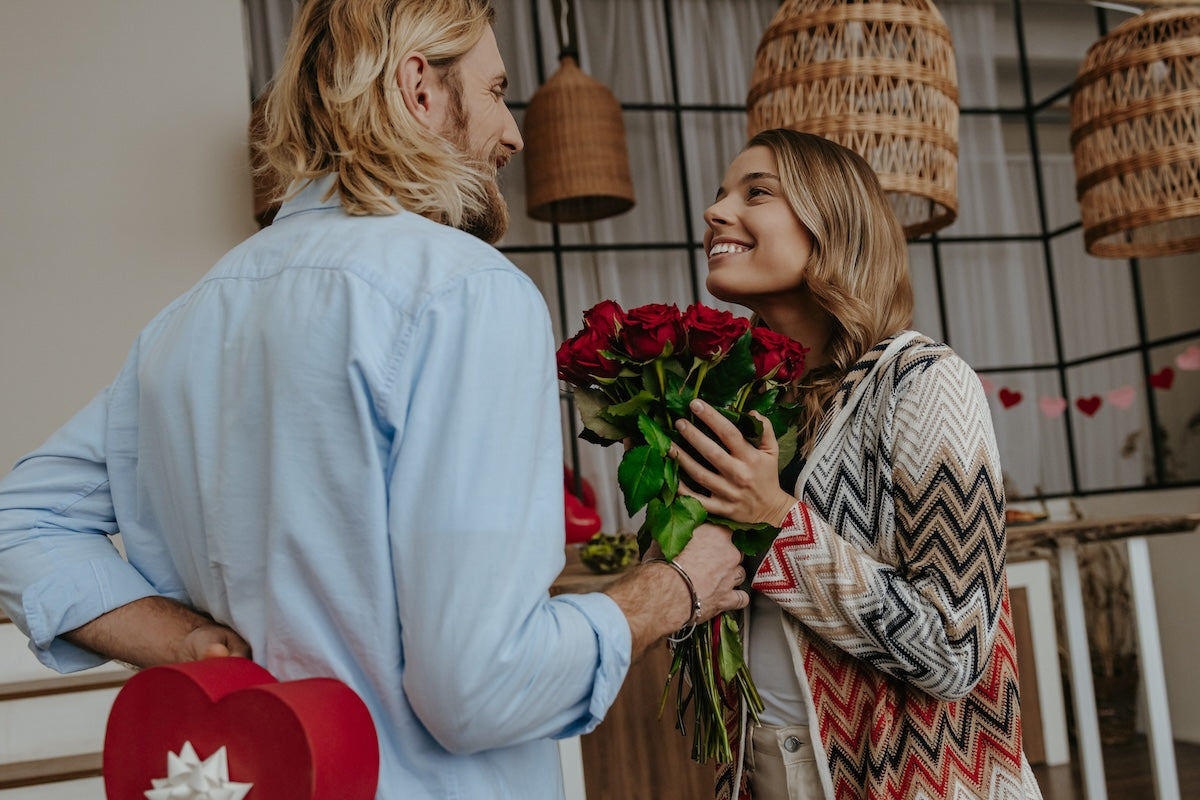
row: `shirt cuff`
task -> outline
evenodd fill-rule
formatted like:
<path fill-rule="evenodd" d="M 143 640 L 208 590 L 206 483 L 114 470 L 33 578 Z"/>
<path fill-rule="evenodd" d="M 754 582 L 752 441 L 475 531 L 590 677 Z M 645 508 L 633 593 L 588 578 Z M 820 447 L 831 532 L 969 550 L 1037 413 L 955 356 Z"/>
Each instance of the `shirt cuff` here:
<path fill-rule="evenodd" d="M 590 733 L 604 718 L 615 699 L 626 678 L 631 661 L 632 641 L 628 621 L 618 605 L 607 595 L 599 592 L 588 594 L 564 594 L 554 598 L 576 608 L 587 618 L 596 634 L 599 663 L 596 672 L 587 715 L 583 716 L 554 736 L 555 740 Z"/>
<path fill-rule="evenodd" d="M 38 581 L 25 590 L 22 604 L 31 650 L 44 665 L 61 673 L 73 672 L 104 664 L 110 659 L 74 645 L 59 637 L 116 608 L 145 597 L 159 594 L 137 570 L 123 560 L 112 558 L 71 563 Z"/>

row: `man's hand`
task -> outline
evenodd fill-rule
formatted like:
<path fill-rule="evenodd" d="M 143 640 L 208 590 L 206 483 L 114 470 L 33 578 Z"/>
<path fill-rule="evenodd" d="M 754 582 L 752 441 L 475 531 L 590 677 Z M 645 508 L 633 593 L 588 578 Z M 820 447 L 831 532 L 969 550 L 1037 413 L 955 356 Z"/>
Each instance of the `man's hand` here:
<path fill-rule="evenodd" d="M 732 544 L 730 530 L 706 522 L 696 528 L 688 545 L 674 560 L 690 577 L 700 603 L 699 617 L 692 618 L 691 598 L 686 581 L 667 564 L 652 562 L 640 564 L 605 590 L 623 610 L 630 625 L 634 656 L 638 655 L 654 642 L 694 621 L 700 624 L 725 611 L 745 608 L 749 603 L 749 593 L 740 588 L 747 575 L 741 565 L 742 553 Z"/>
<path fill-rule="evenodd" d="M 231 629 L 216 622 L 206 615 L 183 604 L 165 597 L 154 596 L 140 599 L 117 608 L 62 636 L 67 641 L 105 657 L 123 662 L 139 668 L 225 656 L 251 657 L 250 645 Z"/>
<path fill-rule="evenodd" d="M 247 658 L 251 656 L 250 646 L 236 632 L 225 626 L 210 621 L 191 631 L 184 639 L 177 661 L 192 661 L 210 658 L 234 656 Z"/>

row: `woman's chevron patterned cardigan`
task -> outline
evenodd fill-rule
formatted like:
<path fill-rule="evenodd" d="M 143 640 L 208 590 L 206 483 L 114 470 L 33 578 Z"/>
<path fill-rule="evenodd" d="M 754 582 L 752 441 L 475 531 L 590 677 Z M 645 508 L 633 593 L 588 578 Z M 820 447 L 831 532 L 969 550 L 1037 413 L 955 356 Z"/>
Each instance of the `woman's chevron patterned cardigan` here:
<path fill-rule="evenodd" d="M 1022 750 L 1015 647 L 1005 574 L 1004 496 L 994 431 L 980 381 L 966 363 L 945 346 L 918 335 L 872 369 L 892 340 L 882 342 L 851 370 L 834 402 L 833 425 L 825 432 L 802 474 L 802 494 L 752 582 L 785 610 L 797 672 L 807 691 L 814 742 L 820 741 L 826 794 L 835 799 L 905 800 L 944 799 L 1030 800 L 1041 796 Z M 723 776 L 717 792 L 728 795 L 731 776 Z"/>

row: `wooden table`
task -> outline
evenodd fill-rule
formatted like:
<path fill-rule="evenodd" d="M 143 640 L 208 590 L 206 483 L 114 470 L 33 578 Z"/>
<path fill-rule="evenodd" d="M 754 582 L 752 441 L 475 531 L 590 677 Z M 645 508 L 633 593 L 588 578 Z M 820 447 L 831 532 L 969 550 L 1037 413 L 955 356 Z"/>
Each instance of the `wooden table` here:
<path fill-rule="evenodd" d="M 563 767 L 566 800 L 693 800 L 712 797 L 716 766 L 698 764 L 690 759 L 691 738 L 682 736 L 673 726 L 674 693 L 661 720 L 657 711 L 672 657 L 665 641 L 651 647 L 643 657 L 631 665 L 626 681 L 604 720 L 591 734 L 559 742 L 560 757 Z M 579 562 L 577 548 L 568 546 L 566 567 L 550 589 L 553 594 L 599 592 L 620 575 L 597 575 Z"/>
<path fill-rule="evenodd" d="M 1127 549 L 1142 686 L 1145 694 L 1153 775 L 1157 800 L 1179 800 L 1180 796 L 1150 564 L 1146 536 L 1193 531 L 1200 525 L 1200 513 L 1187 513 L 1050 521 L 1008 527 L 1008 552 L 1010 561 L 1045 557 L 1048 551 L 1057 559 L 1069 657 L 1069 665 L 1084 787 L 1087 800 L 1106 800 L 1107 794 L 1077 551 L 1078 545 L 1093 542 L 1123 540 Z"/>

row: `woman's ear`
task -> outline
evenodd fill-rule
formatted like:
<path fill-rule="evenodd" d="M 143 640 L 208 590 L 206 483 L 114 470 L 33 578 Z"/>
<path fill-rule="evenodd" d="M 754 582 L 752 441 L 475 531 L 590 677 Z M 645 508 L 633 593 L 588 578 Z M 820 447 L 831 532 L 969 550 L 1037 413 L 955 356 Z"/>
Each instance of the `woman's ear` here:
<path fill-rule="evenodd" d="M 405 106 L 418 122 L 436 132 L 442 131 L 444 114 L 441 96 L 445 91 L 435 68 L 431 66 L 423 54 L 417 51 L 412 51 L 403 58 L 397 70 L 396 80 Z"/>

